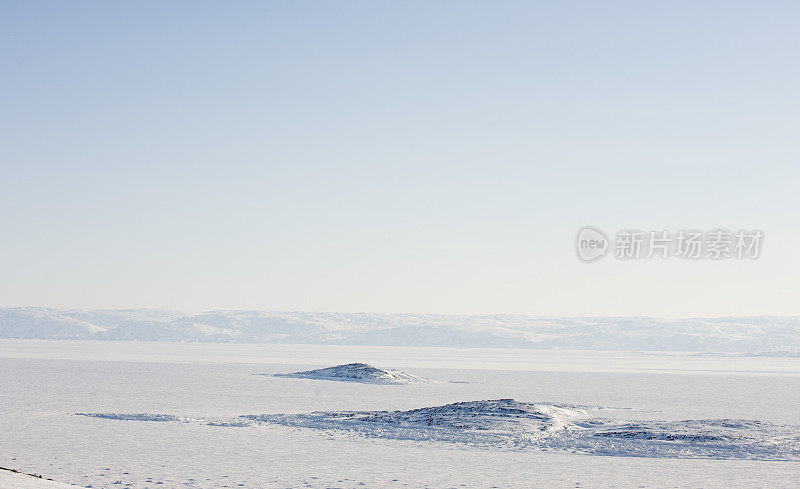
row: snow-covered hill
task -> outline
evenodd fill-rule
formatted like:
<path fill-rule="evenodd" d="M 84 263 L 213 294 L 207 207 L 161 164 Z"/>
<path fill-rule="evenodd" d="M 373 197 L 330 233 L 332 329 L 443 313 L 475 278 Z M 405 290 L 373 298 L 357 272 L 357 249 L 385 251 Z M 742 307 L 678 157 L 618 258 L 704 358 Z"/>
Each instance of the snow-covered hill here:
<path fill-rule="evenodd" d="M 285 374 L 273 374 L 273 376 L 280 377 L 323 380 L 343 381 L 378 384 L 394 385 L 428 383 L 432 381 L 422 377 L 396 370 L 385 370 L 363 363 L 352 363 L 331 367 Z"/>
<path fill-rule="evenodd" d="M 59 310 L 43 308 L 0 309 L 0 338 L 79 339 L 110 340 L 269 343 L 412 346 L 438 346 L 516 348 L 713 352 L 787 355 L 800 352 L 800 317 L 738 317 L 670 320 L 644 317 L 605 317 L 571 318 L 512 315 L 477 315 L 467 316 L 431 314 L 323 313 L 244 311 L 215 311 L 193 315 L 151 310 Z"/>

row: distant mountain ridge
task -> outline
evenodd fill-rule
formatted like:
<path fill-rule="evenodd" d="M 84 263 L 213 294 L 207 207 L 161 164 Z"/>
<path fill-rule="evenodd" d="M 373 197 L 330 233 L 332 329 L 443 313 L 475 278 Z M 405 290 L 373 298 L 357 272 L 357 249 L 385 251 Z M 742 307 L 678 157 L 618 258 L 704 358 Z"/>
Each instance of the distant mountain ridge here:
<path fill-rule="evenodd" d="M 514 348 L 712 352 L 784 355 L 800 352 L 800 317 L 738 317 L 683 319 L 674 320 L 643 317 L 597 317 L 575 318 L 516 315 L 462 315 L 375 313 L 322 313 L 243 311 L 213 311 L 191 315 L 175 312 L 143 309 L 131 310 L 63 310 L 44 308 L 0 308 L 0 338 L 160 341 L 186 342 L 264 343 L 411 346 L 437 346 Z"/>

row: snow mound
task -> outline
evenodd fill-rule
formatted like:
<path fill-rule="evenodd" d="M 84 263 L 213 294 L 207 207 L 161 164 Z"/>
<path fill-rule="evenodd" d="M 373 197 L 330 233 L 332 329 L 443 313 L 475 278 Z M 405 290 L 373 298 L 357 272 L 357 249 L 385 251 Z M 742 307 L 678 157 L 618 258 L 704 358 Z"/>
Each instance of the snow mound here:
<path fill-rule="evenodd" d="M 401 371 L 395 370 L 383 370 L 367 364 L 361 363 L 351 363 L 325 368 L 298 372 L 285 374 L 275 374 L 272 376 L 281 377 L 356 382 L 364 383 L 397 385 L 402 384 L 411 384 L 428 383 L 432 382 L 431 380 Z"/>
<path fill-rule="evenodd" d="M 533 404 L 516 401 L 512 399 L 494 400 L 458 402 L 441 406 L 420 408 L 407 411 L 367 413 L 360 416 L 354 415 L 354 419 L 374 423 L 386 423 L 401 426 L 431 426 L 470 430 L 531 432 L 570 429 L 572 421 L 589 417 L 585 410 L 566 405 Z"/>

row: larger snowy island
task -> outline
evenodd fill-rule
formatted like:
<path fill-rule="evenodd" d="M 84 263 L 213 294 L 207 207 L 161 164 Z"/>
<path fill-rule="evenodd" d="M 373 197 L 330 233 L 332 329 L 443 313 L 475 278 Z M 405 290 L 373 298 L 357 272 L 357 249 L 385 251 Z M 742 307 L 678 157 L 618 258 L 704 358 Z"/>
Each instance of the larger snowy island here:
<path fill-rule="evenodd" d="M 732 419 L 661 420 L 657 419 L 616 419 L 605 414 L 616 410 L 601 407 L 537 402 L 522 402 L 512 399 L 496 399 L 460 402 L 401 411 L 320 411 L 302 414 L 252 414 L 229 418 L 181 418 L 165 414 L 81 413 L 77 415 L 114 421 L 145 421 L 199 423 L 222 428 L 237 428 L 272 424 L 337 432 L 345 436 L 452 443 L 513 450 L 557 451 L 589 455 L 667 458 L 699 458 L 800 461 L 800 427 L 775 424 L 760 420 Z"/>

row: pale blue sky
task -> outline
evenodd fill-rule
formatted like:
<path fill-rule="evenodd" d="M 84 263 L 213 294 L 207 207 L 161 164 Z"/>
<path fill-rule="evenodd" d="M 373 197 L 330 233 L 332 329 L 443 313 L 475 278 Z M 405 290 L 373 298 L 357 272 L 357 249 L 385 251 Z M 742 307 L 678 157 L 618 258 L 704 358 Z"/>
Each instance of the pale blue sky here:
<path fill-rule="evenodd" d="M 794 2 L 414 2 L 3 2 L 0 6 L 1 117 L 0 122 L 0 307 L 31 305 L 66 307 L 165 307 L 191 311 L 219 308 L 473 313 L 510 312 L 549 315 L 686 315 L 800 314 L 800 191 L 800 4 Z M 587 223 L 603 229 L 761 228 L 766 236 L 762 259 L 748 262 L 577 262 L 572 246 L 576 230 Z"/>

